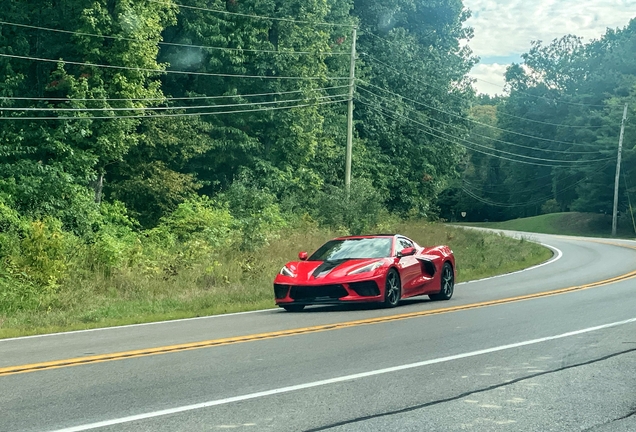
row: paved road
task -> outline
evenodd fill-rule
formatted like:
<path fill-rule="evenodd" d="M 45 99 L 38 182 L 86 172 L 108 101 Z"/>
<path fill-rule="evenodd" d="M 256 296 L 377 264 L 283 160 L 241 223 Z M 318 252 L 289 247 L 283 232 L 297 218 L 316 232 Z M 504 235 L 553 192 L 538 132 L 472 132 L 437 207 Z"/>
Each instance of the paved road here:
<path fill-rule="evenodd" d="M 0 431 L 96 430 L 107 431 L 206 431 L 215 430 L 278 431 L 330 430 L 335 431 L 464 431 L 636 431 L 636 331 L 636 278 L 553 296 L 366 325 L 358 325 L 300 335 L 28 373 L 0 377 Z M 312 308 L 306 313 L 296 314 L 274 311 L 39 337 L 0 341 L 0 368 L 11 366 L 334 323 L 459 306 L 588 284 L 636 271 L 636 250 L 590 239 L 532 235 L 532 239 L 556 247 L 563 256 L 547 265 L 520 273 L 458 286 L 454 300 L 443 304 L 416 299 L 395 310 L 365 308 Z M 613 242 L 636 248 L 636 243 Z"/>

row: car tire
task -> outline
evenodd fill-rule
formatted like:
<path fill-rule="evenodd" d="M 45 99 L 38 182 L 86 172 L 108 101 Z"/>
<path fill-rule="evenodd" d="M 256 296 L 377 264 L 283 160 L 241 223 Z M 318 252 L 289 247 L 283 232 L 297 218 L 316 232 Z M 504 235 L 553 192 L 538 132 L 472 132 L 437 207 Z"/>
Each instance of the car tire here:
<path fill-rule="evenodd" d="M 398 272 L 394 269 L 390 269 L 386 276 L 385 289 L 385 293 L 384 306 L 388 308 L 392 308 L 397 307 L 401 299 L 401 283 L 400 278 Z"/>
<path fill-rule="evenodd" d="M 453 295 L 454 291 L 455 282 L 454 273 L 452 265 L 447 261 L 443 266 L 441 274 L 441 283 L 440 292 L 437 294 L 428 295 L 430 299 L 436 301 L 447 301 L 451 299 Z"/>
<path fill-rule="evenodd" d="M 286 305 L 281 307 L 284 309 L 288 312 L 300 312 L 304 310 L 305 306 L 306 305 Z"/>

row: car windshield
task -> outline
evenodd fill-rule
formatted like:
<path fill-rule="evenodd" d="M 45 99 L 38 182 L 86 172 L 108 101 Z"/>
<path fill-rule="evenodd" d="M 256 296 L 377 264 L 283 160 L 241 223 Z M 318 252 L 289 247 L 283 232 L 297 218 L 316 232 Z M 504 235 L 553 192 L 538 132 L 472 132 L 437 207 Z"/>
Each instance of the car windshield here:
<path fill-rule="evenodd" d="M 332 261 L 354 259 L 383 258 L 391 256 L 392 238 L 387 237 L 385 238 L 364 238 L 340 240 L 333 240 L 328 242 L 316 251 L 309 259 L 311 261 Z"/>

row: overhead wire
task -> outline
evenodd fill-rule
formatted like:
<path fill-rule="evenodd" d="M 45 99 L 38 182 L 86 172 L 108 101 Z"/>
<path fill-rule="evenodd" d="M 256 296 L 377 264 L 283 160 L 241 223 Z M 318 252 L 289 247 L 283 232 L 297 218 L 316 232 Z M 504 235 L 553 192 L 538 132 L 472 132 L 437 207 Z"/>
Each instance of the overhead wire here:
<path fill-rule="evenodd" d="M 157 45 L 187 48 L 207 49 L 240 52 L 263 53 L 285 55 L 318 55 L 335 56 L 339 55 L 350 56 L 350 52 L 322 52 L 300 51 L 285 51 L 273 50 L 251 49 L 224 47 L 178 43 L 158 41 Z M 123 40 L 137 42 L 150 42 L 145 40 L 119 36 L 102 35 L 84 32 L 64 30 L 4 21 L 0 21 L 0 25 L 5 25 L 24 28 L 53 32 L 74 35 L 102 38 L 114 40 Z"/>
<path fill-rule="evenodd" d="M 508 182 L 504 184 L 490 184 L 489 187 L 509 188 L 509 187 L 521 184 L 527 184 L 529 181 L 524 181 L 518 180 L 520 181 Z M 536 181 L 554 177 L 555 174 L 552 171 L 550 174 L 538 177 L 532 177 L 531 180 Z M 477 186 L 464 179 L 461 180 L 465 182 L 472 186 Z M 576 173 L 571 176 L 564 177 L 566 179 L 574 177 L 580 173 Z M 491 193 L 502 194 L 505 192 L 497 192 L 491 191 Z M 572 167 L 558 167 L 561 168 L 574 168 Z M 560 178 L 561 180 L 564 178 Z"/>
<path fill-rule="evenodd" d="M 530 93 L 519 90 L 515 90 L 516 92 L 532 97 L 546 100 L 552 102 L 560 103 L 574 106 L 587 107 L 608 108 L 608 105 L 579 103 L 566 101 L 547 97 L 545 96 L 534 95 Z M 473 77 L 473 79 L 499 87 L 502 87 L 498 84 L 487 81 L 483 79 Z"/>
<path fill-rule="evenodd" d="M 103 68 L 108 68 L 122 70 L 130 70 L 140 72 L 152 72 L 160 74 L 174 74 L 200 76 L 225 77 L 232 78 L 259 79 L 302 80 L 312 80 L 316 81 L 323 80 L 350 80 L 350 77 L 301 77 L 279 76 L 271 76 L 250 75 L 232 74 L 216 73 L 196 72 L 173 70 L 167 70 L 143 68 L 130 67 L 111 65 L 98 64 L 83 62 L 67 61 L 69 60 L 43 58 L 5 54 L 0 53 L 0 57 L 55 63 L 62 63 L 74 65 Z"/>
<path fill-rule="evenodd" d="M 540 151 L 552 153 L 567 154 L 571 155 L 576 154 L 598 154 L 598 151 L 573 151 L 559 150 L 545 149 L 514 143 L 485 135 L 471 132 L 471 135 L 477 136 L 489 140 L 516 147 L 528 149 L 536 151 Z M 369 90 L 360 87 L 359 89 L 371 94 L 385 101 L 389 101 L 396 104 L 398 102 L 379 95 Z M 429 120 L 457 129 L 458 127 L 449 123 L 436 119 L 432 117 L 428 117 Z M 410 99 L 394 93 L 394 94 L 412 102 L 417 102 Z M 471 123 L 473 121 L 468 118 L 463 118 Z M 408 109 L 415 111 L 414 109 L 409 107 Z"/>
<path fill-rule="evenodd" d="M 255 19 L 285 22 L 300 24 L 310 24 L 316 26 L 345 27 L 354 27 L 354 24 L 345 24 L 322 22 L 315 22 L 307 20 L 301 20 L 289 18 L 276 17 L 252 14 L 249 14 L 234 12 L 202 7 L 186 5 L 176 3 L 157 0 L 147 0 L 151 2 L 168 6 L 175 6 L 180 8 L 203 11 L 232 16 L 237 16 Z"/>
<path fill-rule="evenodd" d="M 588 147 L 593 146 L 590 144 L 584 144 L 550 139 L 509 130 L 475 120 L 469 118 L 465 116 L 447 111 L 419 101 L 407 97 L 400 94 L 376 85 L 367 82 L 359 79 L 358 82 L 364 85 L 378 89 L 395 96 L 402 98 L 411 102 L 435 111 L 455 117 L 482 126 L 503 132 L 536 140 L 574 146 Z"/>
<path fill-rule="evenodd" d="M 481 191 L 487 194 L 499 195 L 522 194 L 539 191 L 545 188 L 544 186 L 540 186 L 531 188 L 521 189 L 516 189 L 512 186 L 515 184 L 521 184 L 518 182 L 513 183 L 506 183 L 494 186 L 507 187 L 511 189 L 504 192 L 500 191 L 486 190 Z M 479 189 L 481 186 L 472 183 L 465 179 L 462 179 L 462 182 L 472 188 Z M 559 181 L 563 181 L 571 179 L 580 175 L 580 173 L 578 172 L 565 177 L 559 178 Z M 550 177 L 554 177 L 554 174 L 549 174 L 551 175 L 538 178 L 532 178 L 533 181 Z M 605 166 L 608 166 L 607 162 Z M 489 187 L 493 187 L 490 184 Z"/>
<path fill-rule="evenodd" d="M 398 116 L 429 129 L 428 131 L 418 128 L 414 128 L 414 129 L 434 137 L 466 148 L 472 151 L 484 154 L 493 157 L 518 163 L 530 165 L 556 167 L 567 167 L 567 165 L 550 163 L 543 163 L 546 162 L 550 162 L 553 160 L 534 158 L 530 159 L 539 159 L 539 162 L 535 162 L 524 160 L 515 159 L 500 155 L 491 153 L 484 150 L 480 150 L 471 146 L 481 147 L 489 150 L 494 151 L 495 149 L 477 144 L 471 141 L 444 133 L 446 135 L 450 135 L 453 139 L 446 138 L 435 134 L 429 131 L 435 129 L 414 120 L 405 116 L 398 115 Z M 385 116 L 394 120 L 399 121 L 397 118 L 393 117 L 394 113 L 389 114 L 385 110 L 374 107 L 370 104 L 358 99 L 358 101 Z M 592 161 L 581 161 L 577 163 L 593 164 L 602 161 L 608 160 L 611 158 Z M 510 152 L 499 151 L 515 156 L 519 157 L 521 156 Z M 561 163 L 569 161 L 556 160 L 555 162 Z M 462 144 L 456 141 L 461 141 L 468 144 Z M 574 163 L 578 161 L 570 161 Z"/>
<path fill-rule="evenodd" d="M 306 101 L 310 99 L 320 100 L 331 99 L 339 97 L 348 97 L 348 94 L 344 93 L 342 94 L 324 96 L 313 98 L 309 98 L 285 100 L 258 102 L 251 102 L 236 104 L 210 105 L 194 106 L 168 106 L 146 107 L 113 107 L 91 108 L 65 108 L 45 107 L 41 108 L 35 107 L 30 107 L 22 108 L 14 107 L 0 108 L 0 112 L 4 111 L 17 112 L 81 112 L 108 111 L 140 111 L 185 110 L 200 109 L 221 108 L 243 106 L 247 105 L 251 106 L 255 106 L 277 104 Z"/>
<path fill-rule="evenodd" d="M 517 91 L 523 94 L 533 97 L 544 99 L 554 102 L 577 106 L 594 107 L 598 107 L 607 108 L 607 105 L 591 104 L 578 103 L 560 100 L 550 98 L 543 96 L 532 95 L 532 94 L 520 91 Z M 381 37 L 371 33 L 370 34 L 378 39 L 382 40 L 397 47 L 398 45 L 393 42 Z M 487 83 L 498 87 L 502 87 L 500 85 L 485 80 L 472 77 L 473 79 Z M 391 67 L 380 61 L 365 53 L 361 53 L 367 56 L 373 60 L 385 66 Z M 432 87 L 436 87 L 433 85 L 428 83 L 426 84 Z"/>
<path fill-rule="evenodd" d="M 10 117 L 0 117 L 0 121 L 9 121 L 20 120 L 27 121 L 50 120 L 105 120 L 128 119 L 173 117 L 209 116 L 230 114 L 259 112 L 274 111 L 287 109 L 302 108 L 314 106 L 335 104 L 348 101 L 348 96 L 346 99 L 324 102 L 310 103 L 297 105 L 278 107 L 270 107 L 254 109 L 222 111 L 191 113 L 177 113 L 171 114 L 137 115 L 107 116 L 61 117 L 22 117 L 18 116 Z"/>
<path fill-rule="evenodd" d="M 53 97 L 49 98 L 45 97 L 10 97 L 0 96 L 0 102 L 4 100 L 33 101 L 51 101 L 64 102 L 87 101 L 130 101 L 134 102 L 143 101 L 154 101 L 203 100 L 257 97 L 284 95 L 300 93 L 307 91 L 322 91 L 349 88 L 350 85 L 337 86 L 311 89 L 312 88 L 289 91 L 282 91 L 266 93 L 248 94 L 225 95 L 203 96 L 179 97 L 134 98 L 57 98 Z"/>
<path fill-rule="evenodd" d="M 501 203 L 494 201 L 478 196 L 475 191 L 471 191 L 463 187 L 462 186 L 462 191 L 463 191 L 476 200 L 489 205 L 497 207 L 508 208 L 515 208 L 524 207 L 541 204 L 548 200 L 554 198 L 553 194 L 550 195 L 543 198 L 530 201 L 523 203 Z M 589 179 L 589 175 L 579 181 L 560 190 L 562 192 L 570 190 L 575 188 Z M 610 163 L 605 163 L 606 168 Z"/>
<path fill-rule="evenodd" d="M 604 127 L 602 126 L 569 125 L 563 124 L 552 123 L 535 120 L 498 111 L 498 114 L 501 114 L 507 117 L 514 118 L 540 124 L 548 125 L 558 127 L 565 127 L 587 129 L 592 129 Z M 413 79 L 420 83 L 433 88 L 447 92 L 447 95 L 451 97 L 459 100 L 464 101 L 464 99 L 457 95 L 451 94 L 453 93 L 448 93 L 448 89 L 444 89 L 438 86 L 436 86 L 425 81 L 408 76 L 411 79 Z M 377 59 L 372 56 L 362 53 L 375 62 L 399 74 L 405 75 L 405 73 Z"/>
<path fill-rule="evenodd" d="M 565 164 L 588 164 L 593 161 L 578 160 L 574 161 L 561 160 L 533 157 L 531 156 L 521 155 L 503 150 L 492 148 L 467 140 L 464 138 L 457 137 L 435 128 L 415 120 L 409 117 L 394 113 L 393 114 L 436 132 L 441 134 L 450 136 L 454 140 L 459 140 L 474 146 L 486 149 L 492 152 L 500 153 L 525 159 L 534 160 L 542 162 L 547 162 Z M 359 101 L 373 109 L 377 109 L 371 104 L 359 99 Z M 559 166 L 563 167 L 569 165 L 550 165 L 553 166 Z M 471 148 L 471 150 L 476 150 L 473 148 L 466 146 L 467 148 Z M 519 160 L 513 160 L 517 162 L 523 162 Z M 609 158 L 600 160 L 609 160 Z M 592 162 L 597 162 L 598 160 Z"/>

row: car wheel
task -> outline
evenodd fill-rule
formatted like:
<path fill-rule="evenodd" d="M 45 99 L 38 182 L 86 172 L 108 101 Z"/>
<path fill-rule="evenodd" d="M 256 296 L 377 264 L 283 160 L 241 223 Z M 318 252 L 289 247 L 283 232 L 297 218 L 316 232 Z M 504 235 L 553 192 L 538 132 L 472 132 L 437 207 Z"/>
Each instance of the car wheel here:
<path fill-rule="evenodd" d="M 441 289 L 439 294 L 428 295 L 431 300 L 440 301 L 446 301 L 451 299 L 453 295 L 454 291 L 454 284 L 455 284 L 453 267 L 450 263 L 446 262 L 443 267 L 441 275 Z"/>
<path fill-rule="evenodd" d="M 386 278 L 385 289 L 385 295 L 384 306 L 390 308 L 396 307 L 399 303 L 401 298 L 401 283 L 398 272 L 394 269 L 390 269 L 388 273 Z"/>
<path fill-rule="evenodd" d="M 306 305 L 286 305 L 281 307 L 286 310 L 288 312 L 300 312 L 304 310 L 305 306 Z"/>

